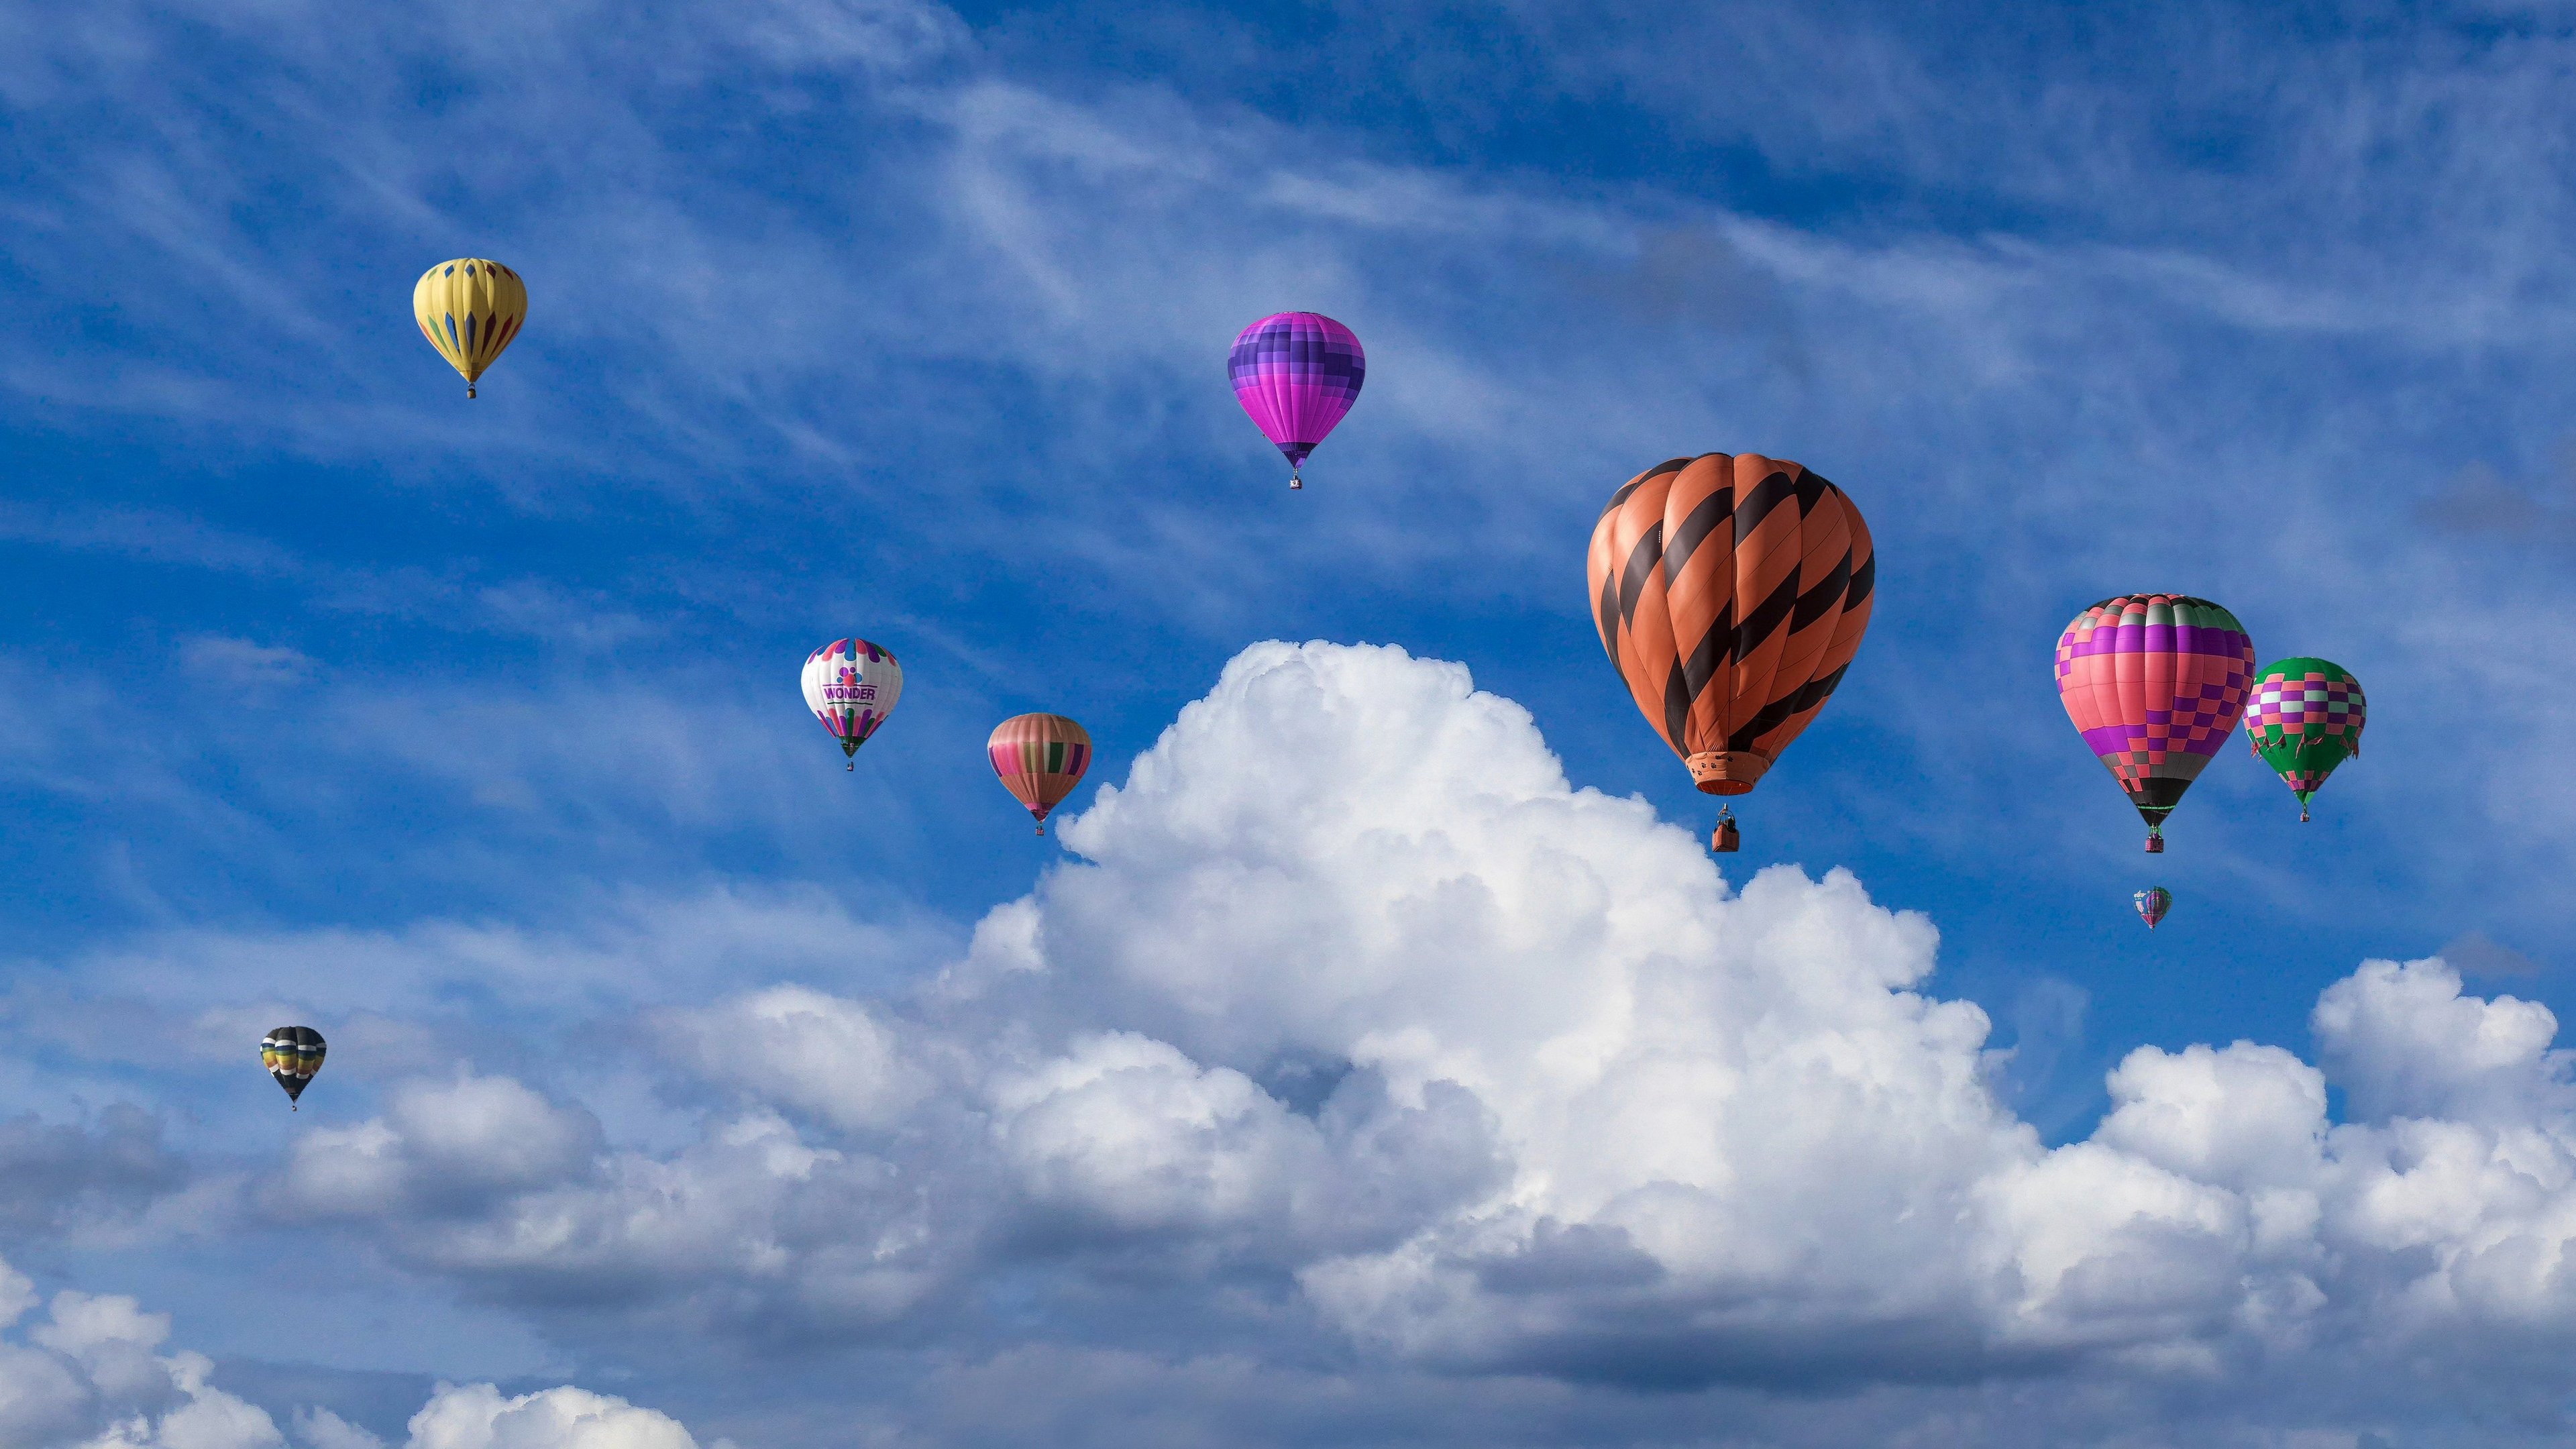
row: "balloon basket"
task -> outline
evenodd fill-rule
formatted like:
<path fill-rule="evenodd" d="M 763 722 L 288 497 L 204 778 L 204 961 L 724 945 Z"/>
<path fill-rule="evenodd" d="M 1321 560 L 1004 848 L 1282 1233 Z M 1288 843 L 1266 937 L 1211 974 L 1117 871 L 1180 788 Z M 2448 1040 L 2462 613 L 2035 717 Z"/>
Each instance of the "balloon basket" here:
<path fill-rule="evenodd" d="M 1711 839 L 1711 851 L 1719 853 L 1737 853 L 1740 849 L 1740 832 L 1733 821 L 1721 821 L 1714 828 Z"/>
<path fill-rule="evenodd" d="M 1293 474 L 1289 487 L 1293 490 L 1302 490 L 1302 479 L 1297 475 Z"/>
<path fill-rule="evenodd" d="M 2165 843 L 2161 835 L 2150 835 L 2146 840 L 2143 848 L 2145 853 L 2165 853 Z"/>

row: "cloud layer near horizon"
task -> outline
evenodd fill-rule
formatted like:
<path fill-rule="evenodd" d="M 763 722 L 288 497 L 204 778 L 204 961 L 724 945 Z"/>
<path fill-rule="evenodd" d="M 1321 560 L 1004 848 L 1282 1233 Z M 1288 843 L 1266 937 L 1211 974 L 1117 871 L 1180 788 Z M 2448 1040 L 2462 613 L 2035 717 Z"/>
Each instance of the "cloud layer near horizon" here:
<path fill-rule="evenodd" d="M 39 1305 L 28 1278 L 0 1261 L 0 1444 L 29 1449 L 289 1449 L 288 1435 L 268 1412 L 212 1384 L 214 1363 L 192 1350 L 161 1351 L 171 1327 L 168 1315 L 146 1312 L 133 1297 L 62 1291 L 46 1302 L 44 1315 L 15 1336 L 8 1332 Z M 669 1416 L 568 1386 L 511 1397 L 488 1385 L 441 1385 L 410 1422 L 406 1449 L 699 1449 L 698 1441 Z M 291 1419 L 294 1441 L 306 1449 L 385 1449 L 385 1441 L 325 1409 L 305 1408 Z M 290 1281 L 259 1305 L 283 1331 L 293 1331 L 299 1295 Z"/>
<path fill-rule="evenodd" d="M 1916 1413 L 1955 1414 L 1942 1396 L 2018 1382 L 2065 1442 L 2116 1442 L 2133 1403 L 2168 1398 L 2279 1427 L 2361 1432 L 2435 1400 L 2521 1412 L 2576 1383 L 2553 1364 L 2576 1339 L 2576 1091 L 2544 1006 L 2468 995 L 2441 961 L 2367 963 L 2317 1003 L 2318 1066 L 2256 1042 L 2134 1050 L 2110 1077 L 2111 1109 L 2089 1137 L 2050 1149 L 2005 1101 L 1983 1011 L 1924 993 L 1937 945 L 1930 921 L 1875 905 L 1851 875 L 1769 868 L 1735 891 L 1691 835 L 1637 802 L 1572 788 L 1521 707 L 1473 688 L 1464 669 L 1380 647 L 1253 645 L 1063 837 L 1074 857 L 982 921 L 965 956 L 909 994 L 862 999 L 789 983 L 647 1015 L 632 1038 L 674 1103 L 698 1103 L 691 1142 L 616 1142 L 573 1087 L 551 1095 L 487 1067 L 393 1084 L 378 1116 L 305 1132 L 258 1207 L 582 1335 L 655 1330 L 808 1353 L 931 1348 L 948 1363 L 1077 1345 L 1183 1366 L 1214 1350 L 1280 1371 L 1323 1350 L 1438 1378 L 1552 1379 L 1580 1392 L 1713 1391 L 1732 1385 L 1917 1396 Z M 1036 1275 L 1036 1318 L 995 1315 L 995 1292 Z M 2264 1404 L 2257 1386 L 2288 1370 L 2318 1391 Z M 1937 1442 L 2029 1442 L 1990 1425 Z"/>

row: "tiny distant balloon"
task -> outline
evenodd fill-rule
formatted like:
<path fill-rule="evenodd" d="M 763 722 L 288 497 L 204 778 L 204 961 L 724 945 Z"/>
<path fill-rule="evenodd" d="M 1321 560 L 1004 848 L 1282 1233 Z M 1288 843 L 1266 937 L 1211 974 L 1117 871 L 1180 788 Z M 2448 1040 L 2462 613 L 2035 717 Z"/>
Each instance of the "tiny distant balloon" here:
<path fill-rule="evenodd" d="M 516 337 L 526 317 L 528 301 L 523 281 L 511 268 L 485 258 L 457 258 L 433 266 L 416 282 L 414 304 L 416 321 L 430 343 L 468 382 L 468 398 L 476 396 L 476 380 Z"/>
<path fill-rule="evenodd" d="M 2255 682 L 2245 721 L 2253 753 L 2278 773 L 2300 802 L 2302 823 L 2309 820 L 2309 801 L 2337 766 L 2356 755 L 2366 718 L 2366 700 L 2358 680 L 2338 665 L 2320 658 L 2301 657 L 2282 660 L 2264 668 Z"/>
<path fill-rule="evenodd" d="M 894 656 L 876 644 L 855 637 L 833 641 L 813 651 L 802 668 L 802 694 L 815 716 L 840 742 L 852 771 L 856 751 L 885 721 L 900 697 L 903 673 Z"/>
<path fill-rule="evenodd" d="M 322 1036 L 311 1027 L 287 1026 L 270 1031 L 261 1044 L 261 1062 L 289 1097 L 291 1110 L 301 1110 L 297 1105 L 301 1093 L 320 1069 L 326 1053 L 326 1045 Z"/>
<path fill-rule="evenodd" d="M 2133 897 L 2137 912 L 2151 931 L 2157 924 L 2169 911 L 2172 901 L 2170 893 L 2162 887 L 2154 887 L 2135 892 Z"/>
<path fill-rule="evenodd" d="M 1070 717 L 1034 712 L 1003 721 L 988 738 L 988 758 L 1002 785 L 1032 813 L 1041 836 L 1046 815 L 1077 787 L 1090 762 L 1092 743 L 1084 728 Z"/>
<path fill-rule="evenodd" d="M 2120 785 L 2149 827 L 2145 851 L 2162 852 L 2161 825 L 2233 729 L 2244 710 L 2252 678 L 2254 652 L 2243 626 L 2225 609 L 2203 598 L 2156 593 L 2116 596 L 2087 607 L 2067 626 L 2056 646 L 2055 673 L 2062 704 L 2084 741 Z"/>
<path fill-rule="evenodd" d="M 1332 319 L 1313 312 L 1283 312 L 1260 319 L 1240 332 L 1231 349 L 1228 372 L 1240 406 L 1292 465 L 1291 489 L 1302 488 L 1301 464 L 1347 414 L 1362 389 L 1366 356 L 1354 332 Z"/>

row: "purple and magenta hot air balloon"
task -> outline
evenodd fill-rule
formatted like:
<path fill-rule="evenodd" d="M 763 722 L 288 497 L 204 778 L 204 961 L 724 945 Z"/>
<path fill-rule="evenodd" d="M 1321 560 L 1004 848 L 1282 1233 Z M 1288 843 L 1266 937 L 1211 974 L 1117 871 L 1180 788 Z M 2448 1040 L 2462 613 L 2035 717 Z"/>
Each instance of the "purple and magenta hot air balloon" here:
<path fill-rule="evenodd" d="M 1262 318 L 1243 330 L 1234 342 L 1229 361 L 1229 376 L 1242 408 L 1292 465 L 1291 489 L 1302 488 L 1301 464 L 1348 412 L 1361 390 L 1365 373 L 1365 353 L 1352 331 L 1331 318 L 1310 312 L 1284 312 Z"/>

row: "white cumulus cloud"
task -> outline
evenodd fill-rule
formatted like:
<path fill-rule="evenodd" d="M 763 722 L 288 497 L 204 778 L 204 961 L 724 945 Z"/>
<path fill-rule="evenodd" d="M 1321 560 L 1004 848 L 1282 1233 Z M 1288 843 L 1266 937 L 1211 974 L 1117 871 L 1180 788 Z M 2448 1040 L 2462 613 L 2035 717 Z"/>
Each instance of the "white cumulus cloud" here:
<path fill-rule="evenodd" d="M 1851 876 L 1771 869 L 1733 890 L 1693 839 L 1635 802 L 1572 789 L 1520 707 L 1473 689 L 1464 670 L 1387 649 L 1256 645 L 1063 838 L 1080 857 L 994 916 L 933 998 L 932 1027 L 986 1031 L 996 1143 L 1024 1193 L 1061 1208 L 1174 1231 L 1225 1222 L 1266 1225 L 1261 1252 L 1289 1246 L 1307 1299 L 1347 1334 L 1427 1365 L 1687 1381 L 1761 1378 L 1792 1359 L 1858 1380 L 1948 1377 L 2078 1357 L 2199 1375 L 2251 1354 L 2354 1341 L 2440 1358 L 2462 1325 L 2507 1323 L 2556 1344 L 2576 1335 L 2557 1265 L 2572 1225 L 2571 1121 L 2551 1017 L 2531 1003 L 2470 998 L 2440 962 L 2371 963 L 2324 996 L 2315 1021 L 2325 1070 L 2269 1045 L 2138 1050 L 2111 1075 L 2112 1110 L 2090 1138 L 2051 1150 L 1991 1089 L 1983 1012 L 1924 992 L 1938 941 L 1927 920 L 1876 906 Z M 1401 1201 L 1381 1238 L 1360 1249 L 1288 1230 L 1316 1183 L 1359 1199 L 1326 1126 L 1420 1107 L 1455 1092 L 1494 1170 Z M 1347 1073 L 1312 1121 L 1262 1085 L 1316 1064 Z M 2328 1072 L 2351 1094 L 2356 1121 L 2328 1119 Z"/>
<path fill-rule="evenodd" d="M 201 1353 L 163 1348 L 172 1328 L 169 1315 L 147 1312 L 133 1297 L 65 1291 L 53 1295 L 42 1318 L 12 1340 L 7 1331 L 37 1307 L 40 1299 L 26 1276 L 0 1262 L 0 1444 L 12 1449 L 288 1449 L 289 1441 L 269 1412 L 212 1384 L 213 1362 Z M 406 1449 L 701 1449 L 683 1424 L 658 1411 L 568 1385 L 507 1398 L 490 1384 L 441 1385 L 411 1421 Z M 383 1440 L 326 1409 L 306 1405 L 291 1416 L 298 1441 L 308 1449 L 385 1449 Z M 732 1449 L 731 1441 L 719 1440 L 705 1449 Z"/>
<path fill-rule="evenodd" d="M 838 1127 L 853 1129 L 888 1125 L 921 1096 L 926 1085 L 919 1070 L 901 1059 L 895 1035 L 863 1005 L 800 986 L 779 986 L 702 1011 L 669 1013 L 664 1019 L 667 1034 L 707 1077 L 759 1090 L 771 1101 L 812 1114 Z"/>
<path fill-rule="evenodd" d="M 411 1420 L 409 1449 L 699 1449 L 699 1443 L 681 1423 L 653 1410 L 569 1386 L 507 1398 L 490 1384 L 461 1386 L 442 1385 L 429 1403 Z"/>
<path fill-rule="evenodd" d="M 2319 1000 L 2316 1062 L 2259 1042 L 2136 1049 L 2108 1077 L 2110 1109 L 2088 1137 L 2051 1148 L 1999 1095 L 1985 1013 L 1929 991 L 1939 940 L 1929 920 L 1877 905 L 1851 874 L 1773 867 L 1740 884 L 1644 803 L 1572 788 L 1521 707 L 1474 689 L 1465 669 L 1382 647 L 1254 645 L 1062 836 L 1074 856 L 985 919 L 964 956 L 908 996 L 867 1002 L 785 984 L 650 1018 L 668 1071 L 724 1091 L 694 1144 L 659 1152 L 611 1144 L 587 1110 L 502 1077 L 397 1086 L 378 1118 L 305 1134 L 283 1203 L 382 1240 L 409 1264 L 555 1305 L 582 1299 L 765 1335 L 969 1345 L 981 1334 L 1197 1334 L 1257 1358 L 1285 1319 L 1408 1371 L 1658 1386 L 2003 1383 L 2057 1373 L 2155 1395 L 2255 1398 L 2267 1365 L 2302 1364 L 2305 1381 L 2492 1397 L 2479 1368 L 2501 1353 L 2525 1365 L 2512 1394 L 2576 1389 L 2576 1117 L 2551 1014 L 2531 1002 L 2470 997 L 2443 961 L 2369 962 Z M 538 1410 L 485 1393 L 441 1409 L 463 1425 L 623 1423 L 585 1397 Z M 1035 1308 L 999 1328 L 976 1305 L 1058 1291 L 1103 1310 L 1051 1329 Z"/>
<path fill-rule="evenodd" d="M 211 1385 L 212 1362 L 200 1353 L 160 1351 L 171 1330 L 168 1315 L 148 1313 L 131 1297 L 64 1291 L 53 1295 L 44 1317 L 11 1343 L 4 1332 L 38 1306 L 38 1297 L 26 1276 L 0 1262 L 0 1442 L 16 1449 L 149 1449 L 285 1449 L 286 1441 L 266 1411 Z"/>

